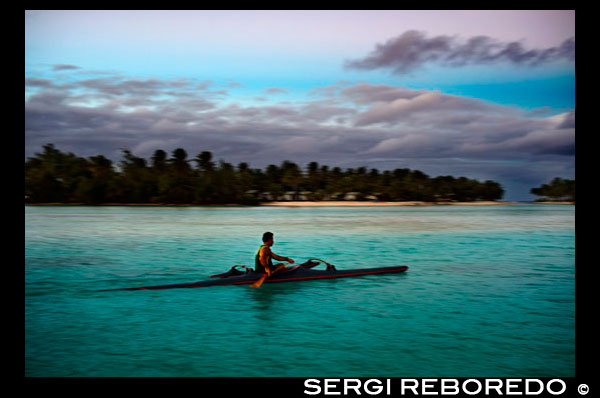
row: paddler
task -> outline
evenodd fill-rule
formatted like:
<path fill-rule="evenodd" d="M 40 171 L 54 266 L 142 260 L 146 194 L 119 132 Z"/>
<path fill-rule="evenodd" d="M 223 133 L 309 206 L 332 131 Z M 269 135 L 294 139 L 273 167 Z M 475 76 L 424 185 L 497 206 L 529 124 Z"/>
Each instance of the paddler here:
<path fill-rule="evenodd" d="M 288 263 L 294 263 L 294 260 L 290 258 L 277 255 L 270 250 L 274 243 L 273 233 L 269 232 L 264 232 L 262 239 L 263 243 L 256 252 L 255 257 L 255 271 L 263 274 L 257 281 L 249 286 L 257 288 L 260 287 L 266 278 L 276 272 L 284 268 L 288 264 L 280 263 L 273 265 L 272 259 L 279 261 L 284 261 Z"/>

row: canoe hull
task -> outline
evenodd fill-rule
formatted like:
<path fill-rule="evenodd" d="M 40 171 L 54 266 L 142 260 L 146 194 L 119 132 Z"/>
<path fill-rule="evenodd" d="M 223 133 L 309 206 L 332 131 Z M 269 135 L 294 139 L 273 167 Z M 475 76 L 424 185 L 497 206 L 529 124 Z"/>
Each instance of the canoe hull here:
<path fill-rule="evenodd" d="M 399 273 L 407 270 L 408 266 L 398 266 L 394 267 L 387 267 L 344 270 L 323 270 L 307 269 L 302 267 L 289 271 L 278 272 L 272 276 L 265 279 L 264 283 L 276 283 L 309 280 L 351 277 L 382 274 Z M 118 290 L 155 290 L 179 288 L 196 288 L 213 286 L 236 285 L 251 284 L 260 278 L 262 274 L 254 272 L 249 272 L 242 275 L 195 282 L 152 286 L 112 289 L 107 289 L 111 291 Z"/>

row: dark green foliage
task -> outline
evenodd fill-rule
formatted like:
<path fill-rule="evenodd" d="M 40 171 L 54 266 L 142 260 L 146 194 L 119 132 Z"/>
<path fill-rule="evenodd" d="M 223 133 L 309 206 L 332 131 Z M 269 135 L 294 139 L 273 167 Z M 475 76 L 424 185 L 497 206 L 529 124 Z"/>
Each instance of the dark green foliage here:
<path fill-rule="evenodd" d="M 544 184 L 539 187 L 531 189 L 531 193 L 537 196 L 541 196 L 555 201 L 560 200 L 575 201 L 575 180 L 563 179 L 557 177 L 552 180 L 549 184 Z"/>
<path fill-rule="evenodd" d="M 505 192 L 498 182 L 491 181 L 481 182 L 463 177 L 441 176 L 432 178 L 418 170 L 400 169 L 382 171 L 361 167 L 344 170 L 311 162 L 303 169 L 294 162 L 285 161 L 279 166 L 271 164 L 263 170 L 251 168 L 248 163 L 242 162 L 236 167 L 222 160 L 217 164 L 213 163 L 212 152 L 204 151 L 189 159 L 186 151 L 181 148 L 175 149 L 170 156 L 163 150 L 156 150 L 149 161 L 134 155 L 127 149 L 122 149 L 123 159 L 116 168 L 110 160 L 101 155 L 85 158 L 59 151 L 51 143 L 43 147 L 44 151 L 25 161 L 25 194 L 27 203 L 72 203 L 99 204 L 103 203 L 138 204 L 237 204 L 255 205 L 270 198 L 274 200 L 284 195 L 290 195 L 293 200 L 301 197 L 311 200 L 339 200 L 349 193 L 358 200 L 375 198 L 387 201 L 426 201 L 431 202 L 493 200 L 500 200 Z"/>

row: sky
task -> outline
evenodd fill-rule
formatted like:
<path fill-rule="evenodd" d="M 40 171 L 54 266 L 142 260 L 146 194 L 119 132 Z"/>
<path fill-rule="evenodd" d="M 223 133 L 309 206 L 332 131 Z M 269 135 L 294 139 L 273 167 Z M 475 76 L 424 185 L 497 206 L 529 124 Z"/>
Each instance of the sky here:
<path fill-rule="evenodd" d="M 557 177 L 575 179 L 575 11 L 470 11 L 400 10 L 370 11 L 216 10 L 154 11 L 132 10 L 25 10 L 25 159 L 41 151 L 44 144 L 53 143 L 59 150 L 86 157 L 102 154 L 116 162 L 122 159 L 123 147 L 148 160 L 155 150 L 185 149 L 190 159 L 203 151 L 212 151 L 214 159 L 261 168 L 290 159 L 304 168 L 311 160 L 327 166 L 422 170 L 431 177 L 442 175 L 497 181 L 505 188 L 505 200 L 533 200 L 529 190 Z"/>

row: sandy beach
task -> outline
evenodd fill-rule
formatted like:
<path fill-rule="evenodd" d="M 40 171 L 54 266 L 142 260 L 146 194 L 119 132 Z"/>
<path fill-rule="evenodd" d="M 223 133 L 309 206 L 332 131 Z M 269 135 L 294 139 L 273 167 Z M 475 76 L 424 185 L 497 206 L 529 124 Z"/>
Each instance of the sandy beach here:
<path fill-rule="evenodd" d="M 288 201 L 284 202 L 277 202 L 263 203 L 262 206 L 274 206 L 297 207 L 313 207 L 336 206 L 345 206 L 349 207 L 362 206 L 428 206 L 451 205 L 513 205 L 517 203 L 513 202 L 478 201 L 474 202 L 428 202 L 414 201 L 392 202 L 357 201 Z"/>
<path fill-rule="evenodd" d="M 452 205 L 514 205 L 518 203 L 514 202 L 479 201 L 471 202 L 434 202 L 412 201 L 386 202 L 364 201 L 278 201 L 274 202 L 265 202 L 258 205 L 261 206 L 298 207 L 354 207 L 377 206 L 429 206 Z M 91 206 L 113 206 L 144 207 L 233 207 L 240 206 L 240 204 L 180 204 L 158 203 L 99 203 Z M 89 204 L 81 203 L 71 203 L 50 202 L 46 203 L 27 203 L 24 205 L 35 206 L 90 206 Z"/>
<path fill-rule="evenodd" d="M 532 203 L 538 204 L 542 204 L 559 205 L 575 205 L 575 202 L 573 201 L 537 201 Z"/>

